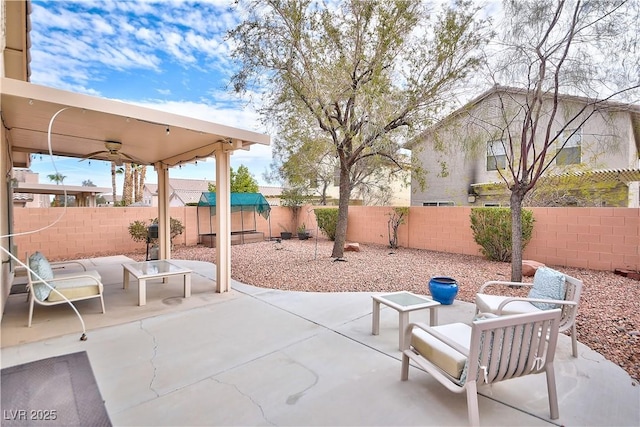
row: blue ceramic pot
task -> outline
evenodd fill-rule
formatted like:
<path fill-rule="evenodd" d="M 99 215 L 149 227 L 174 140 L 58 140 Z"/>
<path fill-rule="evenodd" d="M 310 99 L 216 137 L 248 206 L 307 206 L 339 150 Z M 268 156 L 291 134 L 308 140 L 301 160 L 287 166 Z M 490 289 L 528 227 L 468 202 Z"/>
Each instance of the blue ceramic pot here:
<path fill-rule="evenodd" d="M 431 277 L 429 284 L 429 288 L 432 298 L 444 305 L 451 305 L 458 293 L 458 284 L 456 280 L 450 277 L 442 276 Z"/>

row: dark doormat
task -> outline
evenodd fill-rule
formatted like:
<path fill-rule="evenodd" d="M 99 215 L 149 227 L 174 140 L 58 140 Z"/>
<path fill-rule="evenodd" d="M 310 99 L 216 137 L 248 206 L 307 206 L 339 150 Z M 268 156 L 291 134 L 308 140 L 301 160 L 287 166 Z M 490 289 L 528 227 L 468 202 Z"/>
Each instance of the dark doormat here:
<path fill-rule="evenodd" d="M 33 425 L 52 426 L 112 426 L 99 390 L 86 351 L 76 353 L 54 357 L 2 369 L 1 374 L 1 391 L 2 426 L 29 426 Z"/>

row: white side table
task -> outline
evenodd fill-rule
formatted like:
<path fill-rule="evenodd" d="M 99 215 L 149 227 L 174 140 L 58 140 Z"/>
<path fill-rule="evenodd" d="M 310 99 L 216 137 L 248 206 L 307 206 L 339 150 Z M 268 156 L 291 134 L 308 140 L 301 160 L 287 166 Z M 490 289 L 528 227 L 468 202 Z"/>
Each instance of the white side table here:
<path fill-rule="evenodd" d="M 372 335 L 379 335 L 380 313 L 380 304 L 386 305 L 398 311 L 399 315 L 399 349 L 402 351 L 405 347 L 404 339 L 406 326 L 409 322 L 409 312 L 418 310 L 430 309 L 430 326 L 437 326 L 437 308 L 442 304 L 427 297 L 417 295 L 407 291 L 400 291 L 379 295 L 373 295 L 372 326 Z"/>

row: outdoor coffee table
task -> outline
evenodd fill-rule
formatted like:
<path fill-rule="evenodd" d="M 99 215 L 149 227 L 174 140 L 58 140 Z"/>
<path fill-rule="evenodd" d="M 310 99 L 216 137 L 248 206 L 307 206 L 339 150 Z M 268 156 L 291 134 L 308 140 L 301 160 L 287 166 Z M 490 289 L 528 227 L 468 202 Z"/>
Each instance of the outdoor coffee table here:
<path fill-rule="evenodd" d="M 373 295 L 372 328 L 372 335 L 379 335 L 380 315 L 380 304 L 384 304 L 398 311 L 399 315 L 399 349 L 402 351 L 404 347 L 405 328 L 409 322 L 409 312 L 418 310 L 430 309 L 430 326 L 437 326 L 437 308 L 442 304 L 429 298 L 417 295 L 407 291 L 401 291 L 379 295 Z"/>
<path fill-rule="evenodd" d="M 183 268 L 168 261 L 162 260 L 155 261 L 148 261 L 135 263 L 123 264 L 123 289 L 128 289 L 130 276 L 131 275 L 138 279 L 138 305 L 142 306 L 146 304 L 146 281 L 152 279 L 161 279 L 164 284 L 169 276 L 183 275 L 184 285 L 184 298 L 190 297 L 191 293 L 191 270 Z"/>

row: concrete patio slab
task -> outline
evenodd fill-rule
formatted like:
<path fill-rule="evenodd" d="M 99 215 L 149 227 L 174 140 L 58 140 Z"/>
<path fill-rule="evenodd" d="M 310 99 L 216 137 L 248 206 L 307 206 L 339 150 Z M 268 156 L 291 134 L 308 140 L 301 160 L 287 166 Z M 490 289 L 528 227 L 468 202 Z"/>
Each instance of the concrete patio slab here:
<path fill-rule="evenodd" d="M 84 349 L 87 353 L 113 425 L 467 425 L 466 397 L 451 393 L 424 372 L 411 367 L 408 382 L 400 381 L 400 353 L 397 348 L 397 312 L 388 308 L 382 309 L 380 335 L 371 335 L 371 293 L 307 293 L 267 290 L 234 282 L 232 293 L 214 294 L 215 265 L 188 261 L 201 287 L 199 293 L 174 306 L 162 302 L 175 296 L 174 284 L 150 298 L 147 307 L 135 306 L 135 291 L 131 300 L 121 290 L 121 266 L 101 261 L 95 268 L 104 268 L 113 289 L 106 295 L 107 315 L 91 313 L 91 306 L 81 310 L 89 329 L 87 341 L 79 341 L 78 320 L 69 312 L 49 312 L 50 307 L 42 308 L 37 319 L 43 338 L 37 339 L 26 327 L 26 303 L 11 300 L 11 315 L 2 319 L 2 368 Z M 561 419 L 550 421 L 544 375 L 536 375 L 480 388 L 480 419 L 482 426 L 545 425 L 640 426 L 640 389 L 622 369 L 580 344 L 578 358 L 571 357 L 570 338 L 561 334 L 555 362 Z M 455 321 L 471 322 L 474 305 L 457 301 L 439 309 L 439 324 Z M 428 311 L 411 313 L 411 321 L 428 321 Z M 5 345 L 5 333 L 19 337 L 15 344 Z M 100 316 L 110 318 L 102 323 L 93 320 Z"/>

